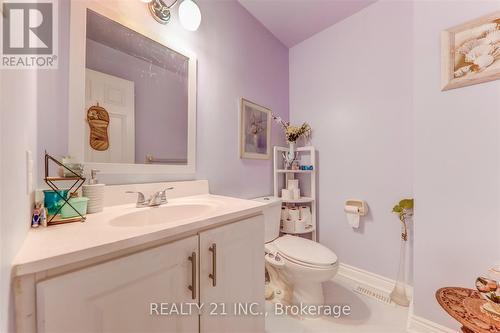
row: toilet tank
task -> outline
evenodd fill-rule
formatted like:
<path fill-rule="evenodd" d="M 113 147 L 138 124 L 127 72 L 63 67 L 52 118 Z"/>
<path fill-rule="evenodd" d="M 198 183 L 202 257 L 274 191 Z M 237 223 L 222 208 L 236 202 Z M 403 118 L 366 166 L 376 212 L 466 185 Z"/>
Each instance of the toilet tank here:
<path fill-rule="evenodd" d="M 269 242 L 279 237 L 280 227 L 281 205 L 281 198 L 271 196 L 267 197 L 260 197 L 253 200 L 266 204 L 264 208 L 263 212 L 265 223 L 265 243 Z"/>

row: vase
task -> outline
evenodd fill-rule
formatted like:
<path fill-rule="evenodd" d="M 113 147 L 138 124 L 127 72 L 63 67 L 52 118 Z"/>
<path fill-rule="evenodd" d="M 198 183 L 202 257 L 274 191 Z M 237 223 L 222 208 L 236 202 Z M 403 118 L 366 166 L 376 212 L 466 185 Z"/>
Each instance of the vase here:
<path fill-rule="evenodd" d="M 390 293 L 390 297 L 393 302 L 401 306 L 408 307 L 410 303 L 409 299 L 406 292 L 406 249 L 408 241 L 402 238 L 401 239 L 399 264 L 398 273 L 395 286 L 392 292 Z M 402 236 L 407 234 L 408 231 L 407 227 L 408 221 L 408 217 L 412 217 L 412 212 L 408 211 L 405 211 L 405 225 L 402 225 Z"/>
<path fill-rule="evenodd" d="M 256 149 L 257 149 L 259 145 L 258 134 L 253 134 L 253 145 L 255 148 Z"/>
<path fill-rule="evenodd" d="M 286 169 L 290 169 L 292 165 L 296 158 L 297 153 L 296 150 L 296 142 L 288 142 L 289 144 L 289 151 L 285 153 L 283 153 L 283 155 L 285 163 L 285 167 Z"/>

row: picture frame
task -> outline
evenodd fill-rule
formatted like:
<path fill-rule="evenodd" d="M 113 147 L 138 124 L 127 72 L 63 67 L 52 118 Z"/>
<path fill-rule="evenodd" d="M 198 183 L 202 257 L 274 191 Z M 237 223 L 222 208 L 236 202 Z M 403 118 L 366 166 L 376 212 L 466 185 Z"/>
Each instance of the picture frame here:
<path fill-rule="evenodd" d="M 272 113 L 271 109 L 265 107 L 244 98 L 241 98 L 240 103 L 240 158 L 245 159 L 270 159 L 271 155 L 271 127 Z"/>
<path fill-rule="evenodd" d="M 500 79 L 500 10 L 493 13 L 444 30 L 441 36 L 442 61 L 441 76 L 441 85 L 442 91 L 453 89 Z"/>

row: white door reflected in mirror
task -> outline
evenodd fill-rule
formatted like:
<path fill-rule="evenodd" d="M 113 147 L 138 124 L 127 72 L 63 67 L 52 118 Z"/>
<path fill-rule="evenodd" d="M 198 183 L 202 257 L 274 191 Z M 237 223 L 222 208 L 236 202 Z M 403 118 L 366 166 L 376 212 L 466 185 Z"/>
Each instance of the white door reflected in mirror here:
<path fill-rule="evenodd" d="M 100 151 L 92 148 L 89 144 L 85 152 L 85 161 L 90 161 L 102 163 L 134 163 L 135 159 L 135 128 L 134 82 L 126 80 L 110 75 L 88 69 L 86 69 L 86 110 L 98 104 L 108 112 L 109 116 L 109 123 L 107 128 L 95 128 L 92 120 L 87 119 L 88 124 L 86 134 L 89 138 L 91 130 L 103 131 L 107 131 L 109 146 L 106 150 Z"/>

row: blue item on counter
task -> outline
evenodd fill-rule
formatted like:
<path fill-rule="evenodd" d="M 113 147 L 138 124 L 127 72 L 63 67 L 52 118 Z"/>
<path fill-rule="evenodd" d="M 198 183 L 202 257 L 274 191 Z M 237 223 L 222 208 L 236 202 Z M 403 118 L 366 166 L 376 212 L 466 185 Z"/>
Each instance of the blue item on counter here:
<path fill-rule="evenodd" d="M 54 215 L 64 203 L 64 201 L 60 196 L 64 197 L 62 198 L 67 198 L 68 192 L 68 190 L 60 190 L 57 192 L 61 195 L 59 196 L 55 191 L 51 190 L 45 190 L 44 193 L 44 205 L 47 209 L 49 215 Z"/>

